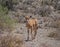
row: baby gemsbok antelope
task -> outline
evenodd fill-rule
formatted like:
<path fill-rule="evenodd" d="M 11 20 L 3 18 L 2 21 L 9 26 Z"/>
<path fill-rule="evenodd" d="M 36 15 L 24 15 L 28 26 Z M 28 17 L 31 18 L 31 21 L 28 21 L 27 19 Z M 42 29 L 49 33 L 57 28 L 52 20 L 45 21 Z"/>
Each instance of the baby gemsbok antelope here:
<path fill-rule="evenodd" d="M 32 18 L 31 16 L 29 17 L 30 16 L 25 16 L 26 22 L 27 31 L 28 35 L 27 40 L 29 40 L 29 30 L 31 30 L 31 36 L 32 40 L 35 39 L 35 35 L 36 37 L 38 27 L 37 20 L 36 18 Z"/>

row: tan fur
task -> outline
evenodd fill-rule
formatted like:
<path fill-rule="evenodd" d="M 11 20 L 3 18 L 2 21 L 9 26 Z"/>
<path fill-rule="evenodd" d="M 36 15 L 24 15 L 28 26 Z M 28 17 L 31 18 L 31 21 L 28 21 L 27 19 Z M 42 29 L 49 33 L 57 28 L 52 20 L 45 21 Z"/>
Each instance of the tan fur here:
<path fill-rule="evenodd" d="M 28 34 L 28 38 L 27 38 L 29 41 L 29 28 L 31 31 L 31 35 L 32 39 L 34 39 L 37 33 L 38 25 L 37 27 L 38 23 L 37 25 L 37 19 L 33 18 L 29 18 L 27 19 L 26 20 L 26 25 L 28 32 L 27 30 Z M 34 31 L 34 36 L 33 34 Z M 25 16 L 25 18 L 26 18 L 26 17 Z"/>

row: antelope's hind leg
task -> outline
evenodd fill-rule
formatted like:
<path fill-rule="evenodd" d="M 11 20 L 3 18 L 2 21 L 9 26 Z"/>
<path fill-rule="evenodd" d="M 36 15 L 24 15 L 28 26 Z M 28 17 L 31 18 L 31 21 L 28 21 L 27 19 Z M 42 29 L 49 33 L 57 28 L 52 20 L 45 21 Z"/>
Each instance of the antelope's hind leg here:
<path fill-rule="evenodd" d="M 37 31 L 34 31 L 34 40 L 37 34 Z"/>
<path fill-rule="evenodd" d="M 34 40 L 37 34 L 37 28 L 35 26 L 34 33 Z"/>
<path fill-rule="evenodd" d="M 33 33 L 33 28 L 31 28 L 31 39 L 32 41 L 34 36 Z"/>
<path fill-rule="evenodd" d="M 29 28 L 27 31 L 27 40 L 25 41 L 29 41 Z"/>
<path fill-rule="evenodd" d="M 31 37 L 33 41 L 35 38 L 35 31 L 32 27 L 31 32 Z"/>

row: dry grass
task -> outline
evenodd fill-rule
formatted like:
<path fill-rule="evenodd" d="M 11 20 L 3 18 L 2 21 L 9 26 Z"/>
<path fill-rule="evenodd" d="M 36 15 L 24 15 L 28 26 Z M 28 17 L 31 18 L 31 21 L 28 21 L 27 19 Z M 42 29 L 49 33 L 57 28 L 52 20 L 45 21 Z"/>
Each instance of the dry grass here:
<path fill-rule="evenodd" d="M 53 38 L 56 40 L 60 40 L 60 31 L 57 30 L 56 32 L 52 32 L 48 34 L 48 37 Z"/>
<path fill-rule="evenodd" d="M 49 25 L 57 30 L 55 31 L 51 30 L 53 31 L 49 33 L 48 37 L 56 38 L 60 38 L 58 37 L 60 32 L 59 33 L 60 25 L 60 21 L 58 20 L 55 21 L 51 23 L 53 24 Z"/>
<path fill-rule="evenodd" d="M 22 47 L 23 45 L 23 39 L 22 38 L 17 36 L 18 35 L 8 35 L 6 36 L 0 36 L 0 47 Z"/>
<path fill-rule="evenodd" d="M 51 45 L 44 43 L 42 43 L 42 45 L 41 43 L 39 47 L 51 47 Z"/>
<path fill-rule="evenodd" d="M 58 34 L 54 32 L 52 32 L 47 36 L 50 37 L 54 37 L 54 38 L 58 36 Z"/>
<path fill-rule="evenodd" d="M 60 20 L 58 20 L 55 22 L 57 27 L 60 28 Z"/>
<path fill-rule="evenodd" d="M 57 20 L 50 23 L 52 24 L 48 25 L 53 28 L 60 28 L 60 20 L 55 19 Z"/>

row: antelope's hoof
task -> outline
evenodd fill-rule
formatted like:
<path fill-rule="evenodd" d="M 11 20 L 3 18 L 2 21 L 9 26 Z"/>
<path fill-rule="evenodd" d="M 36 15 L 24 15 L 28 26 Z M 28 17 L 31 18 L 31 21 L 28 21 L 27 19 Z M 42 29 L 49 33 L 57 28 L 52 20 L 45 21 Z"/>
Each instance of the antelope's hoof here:
<path fill-rule="evenodd" d="M 30 40 L 24 40 L 27 42 L 28 41 L 32 41 Z"/>
<path fill-rule="evenodd" d="M 32 38 L 33 41 L 35 38 Z"/>
<path fill-rule="evenodd" d="M 29 41 L 29 39 L 28 39 L 24 41 Z"/>

